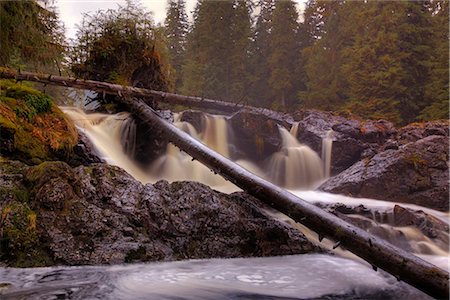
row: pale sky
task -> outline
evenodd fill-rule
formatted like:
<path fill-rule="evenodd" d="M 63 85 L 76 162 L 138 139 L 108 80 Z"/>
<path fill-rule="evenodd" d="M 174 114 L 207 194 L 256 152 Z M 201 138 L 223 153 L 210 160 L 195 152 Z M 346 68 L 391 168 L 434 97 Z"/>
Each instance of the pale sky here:
<path fill-rule="evenodd" d="M 125 5 L 125 0 L 56 0 L 55 2 L 59 15 L 60 19 L 64 22 L 66 31 L 66 37 L 71 38 L 75 38 L 76 28 L 76 24 L 80 23 L 82 19 L 82 15 L 85 13 L 94 12 L 99 10 L 116 9 L 118 4 L 121 5 Z M 167 0 L 140 0 L 140 2 L 147 10 L 152 12 L 155 23 L 163 22 L 165 17 Z M 186 0 L 186 6 L 189 17 L 195 8 L 196 0 Z M 305 0 L 294 0 L 299 3 L 299 11 L 303 8 Z"/>

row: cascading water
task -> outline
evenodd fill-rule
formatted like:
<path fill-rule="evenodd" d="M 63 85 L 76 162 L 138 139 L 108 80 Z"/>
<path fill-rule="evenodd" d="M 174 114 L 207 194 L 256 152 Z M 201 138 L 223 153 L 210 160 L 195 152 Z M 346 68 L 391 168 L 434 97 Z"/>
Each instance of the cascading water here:
<path fill-rule="evenodd" d="M 135 139 L 135 127 L 133 119 L 126 113 L 121 113 L 110 115 L 99 113 L 87 114 L 79 108 L 69 107 L 60 107 L 64 113 L 70 117 L 78 128 L 90 139 L 102 158 L 111 164 L 116 165 L 124 169 L 135 178 L 143 182 L 148 182 L 148 175 L 140 168 L 135 164 L 129 154 L 134 151 L 134 144 L 126 138 Z M 127 140 L 124 147 L 124 140 Z"/>
<path fill-rule="evenodd" d="M 279 185 L 292 189 L 296 188 L 307 189 L 315 188 L 324 178 L 323 164 L 317 153 L 307 146 L 298 142 L 296 138 L 298 127 L 298 123 L 294 123 L 289 133 L 284 127 L 279 127 L 279 131 L 282 139 L 282 149 L 271 156 L 268 165 L 269 179 Z"/>
<path fill-rule="evenodd" d="M 148 169 L 151 176 L 154 180 L 165 179 L 171 181 L 192 180 L 201 182 L 223 191 L 236 190 L 235 186 L 225 180 L 220 176 L 212 173 L 209 169 L 183 152 L 173 145 L 169 143 L 165 154 L 156 160 Z M 193 137 L 201 141 L 206 145 L 225 157 L 229 157 L 227 128 L 227 124 L 223 116 L 219 116 L 205 115 L 205 130 L 199 134 L 190 123 L 180 121 L 180 116 L 176 116 L 174 124 L 176 127 L 184 131 Z"/>
<path fill-rule="evenodd" d="M 331 165 L 332 142 L 333 142 L 332 138 L 333 130 L 329 130 L 326 134 L 324 138 L 322 140 L 322 161 L 324 166 L 324 170 L 325 178 L 329 178 L 330 177 Z"/>
<path fill-rule="evenodd" d="M 369 199 L 358 199 L 310 190 L 328 176 L 331 162 L 331 145 L 332 131 L 323 138 L 322 151 L 322 159 L 311 149 L 296 140 L 298 127 L 294 125 L 290 132 L 283 128 L 279 128 L 282 139 L 282 149 L 271 157 L 265 168 L 260 168 L 245 160 L 236 161 L 261 177 L 269 178 L 285 187 L 305 201 L 330 206 L 340 202 L 352 207 L 361 205 L 374 212 L 373 216 L 349 215 L 350 218 L 357 218 L 366 225 L 368 231 L 375 233 L 402 248 L 414 253 L 444 269 L 449 269 L 448 248 L 449 232 L 440 232 L 434 237 L 427 236 L 420 230 L 412 226 L 397 226 L 393 212 L 396 203 Z M 71 117 L 79 128 L 85 133 L 106 160 L 123 168 L 137 179 L 145 183 L 163 179 L 171 181 L 178 180 L 193 180 L 205 183 L 216 189 L 226 192 L 238 190 L 235 186 L 214 174 L 208 169 L 171 144 L 168 145 L 166 153 L 151 164 L 147 170 L 142 170 L 125 152 L 132 150 L 133 124 L 130 120 L 128 114 L 122 113 L 116 115 L 94 114 L 86 114 L 78 109 L 64 107 L 63 111 Z M 227 126 L 225 117 L 205 115 L 205 129 L 198 133 L 190 123 L 180 121 L 180 116 L 175 116 L 176 126 L 225 156 L 229 157 Z M 418 211 L 423 211 L 449 225 L 448 214 L 410 204 L 398 204 L 403 207 Z M 302 231 L 313 240 L 318 236 L 297 223 L 287 220 Z M 340 249 L 336 249 L 337 253 L 358 260 L 352 254 Z M 320 245 L 327 245 L 331 248 L 334 242 L 325 240 Z M 287 218 L 276 213 L 278 218 Z M 366 272 L 372 272 L 369 265 Z M 125 149 L 123 139 L 127 140 Z"/>

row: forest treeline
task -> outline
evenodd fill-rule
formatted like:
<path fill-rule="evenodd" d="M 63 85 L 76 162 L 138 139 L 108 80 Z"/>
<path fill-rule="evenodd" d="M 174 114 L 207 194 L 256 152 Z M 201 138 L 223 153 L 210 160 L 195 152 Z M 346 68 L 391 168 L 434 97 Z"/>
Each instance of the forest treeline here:
<path fill-rule="evenodd" d="M 445 0 L 409 1 L 329 1 L 309 0 L 301 16 L 294 1 L 257 0 L 198 1 L 191 21 L 188 17 L 184 0 L 169 0 L 165 24 L 155 25 L 150 15 L 135 2 L 129 0 L 126 5 L 115 10 L 101 11 L 84 16 L 72 48 L 63 47 L 61 25 L 53 9 L 48 7 L 45 0 L 0 2 L 1 42 L 8 47 L 0 53 L 0 64 L 13 66 L 21 63 L 36 68 L 48 62 L 59 69 L 71 70 L 76 76 L 242 103 L 288 111 L 304 108 L 311 108 L 352 113 L 365 118 L 384 118 L 400 124 L 421 120 L 448 118 L 449 108 L 449 2 Z"/>
<path fill-rule="evenodd" d="M 348 111 L 366 118 L 385 118 L 400 124 L 420 120 L 448 117 L 449 93 L 449 71 L 448 1 L 307 1 L 301 23 L 294 1 L 261 0 L 255 1 L 199 1 L 194 13 L 193 24 L 189 25 L 184 6 L 184 0 L 170 0 L 165 26 L 173 66 L 176 72 L 176 91 L 185 94 L 246 103 L 290 111 L 296 108 L 313 108 L 336 111 Z"/>

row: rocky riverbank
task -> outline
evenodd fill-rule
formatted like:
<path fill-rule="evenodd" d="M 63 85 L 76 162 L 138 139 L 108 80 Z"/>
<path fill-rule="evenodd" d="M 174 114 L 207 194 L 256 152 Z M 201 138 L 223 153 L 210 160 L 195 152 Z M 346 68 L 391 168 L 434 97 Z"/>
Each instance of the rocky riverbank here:
<path fill-rule="evenodd" d="M 63 162 L 46 162 L 34 167 L 30 167 L 20 162 L 1 159 L 0 166 L 2 193 L 0 197 L 0 208 L 2 212 L 0 260 L 8 266 L 38 266 L 60 264 L 70 265 L 93 264 L 106 264 L 139 261 L 174 260 L 194 258 L 269 256 L 317 252 L 321 251 L 296 230 L 271 218 L 252 201 L 248 195 L 242 193 L 222 194 L 200 183 L 188 182 L 178 182 L 170 184 L 165 181 L 144 185 L 134 179 L 120 168 L 101 163 L 73 168 Z"/>

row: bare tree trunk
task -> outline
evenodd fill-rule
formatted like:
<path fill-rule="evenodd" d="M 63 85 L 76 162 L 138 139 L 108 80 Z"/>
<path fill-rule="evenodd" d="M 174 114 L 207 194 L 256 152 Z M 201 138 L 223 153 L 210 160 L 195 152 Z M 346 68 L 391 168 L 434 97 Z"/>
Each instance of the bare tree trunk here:
<path fill-rule="evenodd" d="M 79 79 L 71 77 L 56 76 L 52 75 L 28 72 L 17 72 L 11 69 L 5 68 L 0 68 L 0 78 L 32 81 L 42 83 L 90 90 L 102 93 L 121 96 L 128 96 L 141 98 L 149 104 L 151 100 L 174 105 L 182 105 L 188 107 L 196 107 L 208 110 L 214 110 L 226 113 L 232 113 L 244 109 L 257 112 L 264 115 L 272 115 L 274 112 L 267 109 L 258 108 L 241 104 L 221 101 L 198 97 L 188 96 L 140 88 L 90 80 Z"/>
<path fill-rule="evenodd" d="M 127 106 L 134 115 L 143 121 L 160 129 L 168 140 L 187 153 L 223 177 L 262 201 L 315 231 L 321 236 L 327 237 L 337 241 L 339 245 L 359 256 L 371 264 L 384 270 L 395 276 L 398 280 L 402 280 L 436 298 L 449 298 L 449 273 L 421 259 L 410 253 L 398 248 L 379 238 L 330 214 L 275 185 L 258 177 L 212 150 L 163 119 L 152 109 L 141 100 L 128 98 L 118 98 L 117 101 Z M 42 78 L 29 74 L 27 78 L 21 75 L 20 79 L 42 82 Z M 66 86 L 81 87 L 67 80 Z M 46 83 L 53 83 L 54 77 L 45 79 Z M 56 84 L 60 84 L 62 79 L 58 78 Z M 3 71 L 0 77 L 5 77 Z"/>

